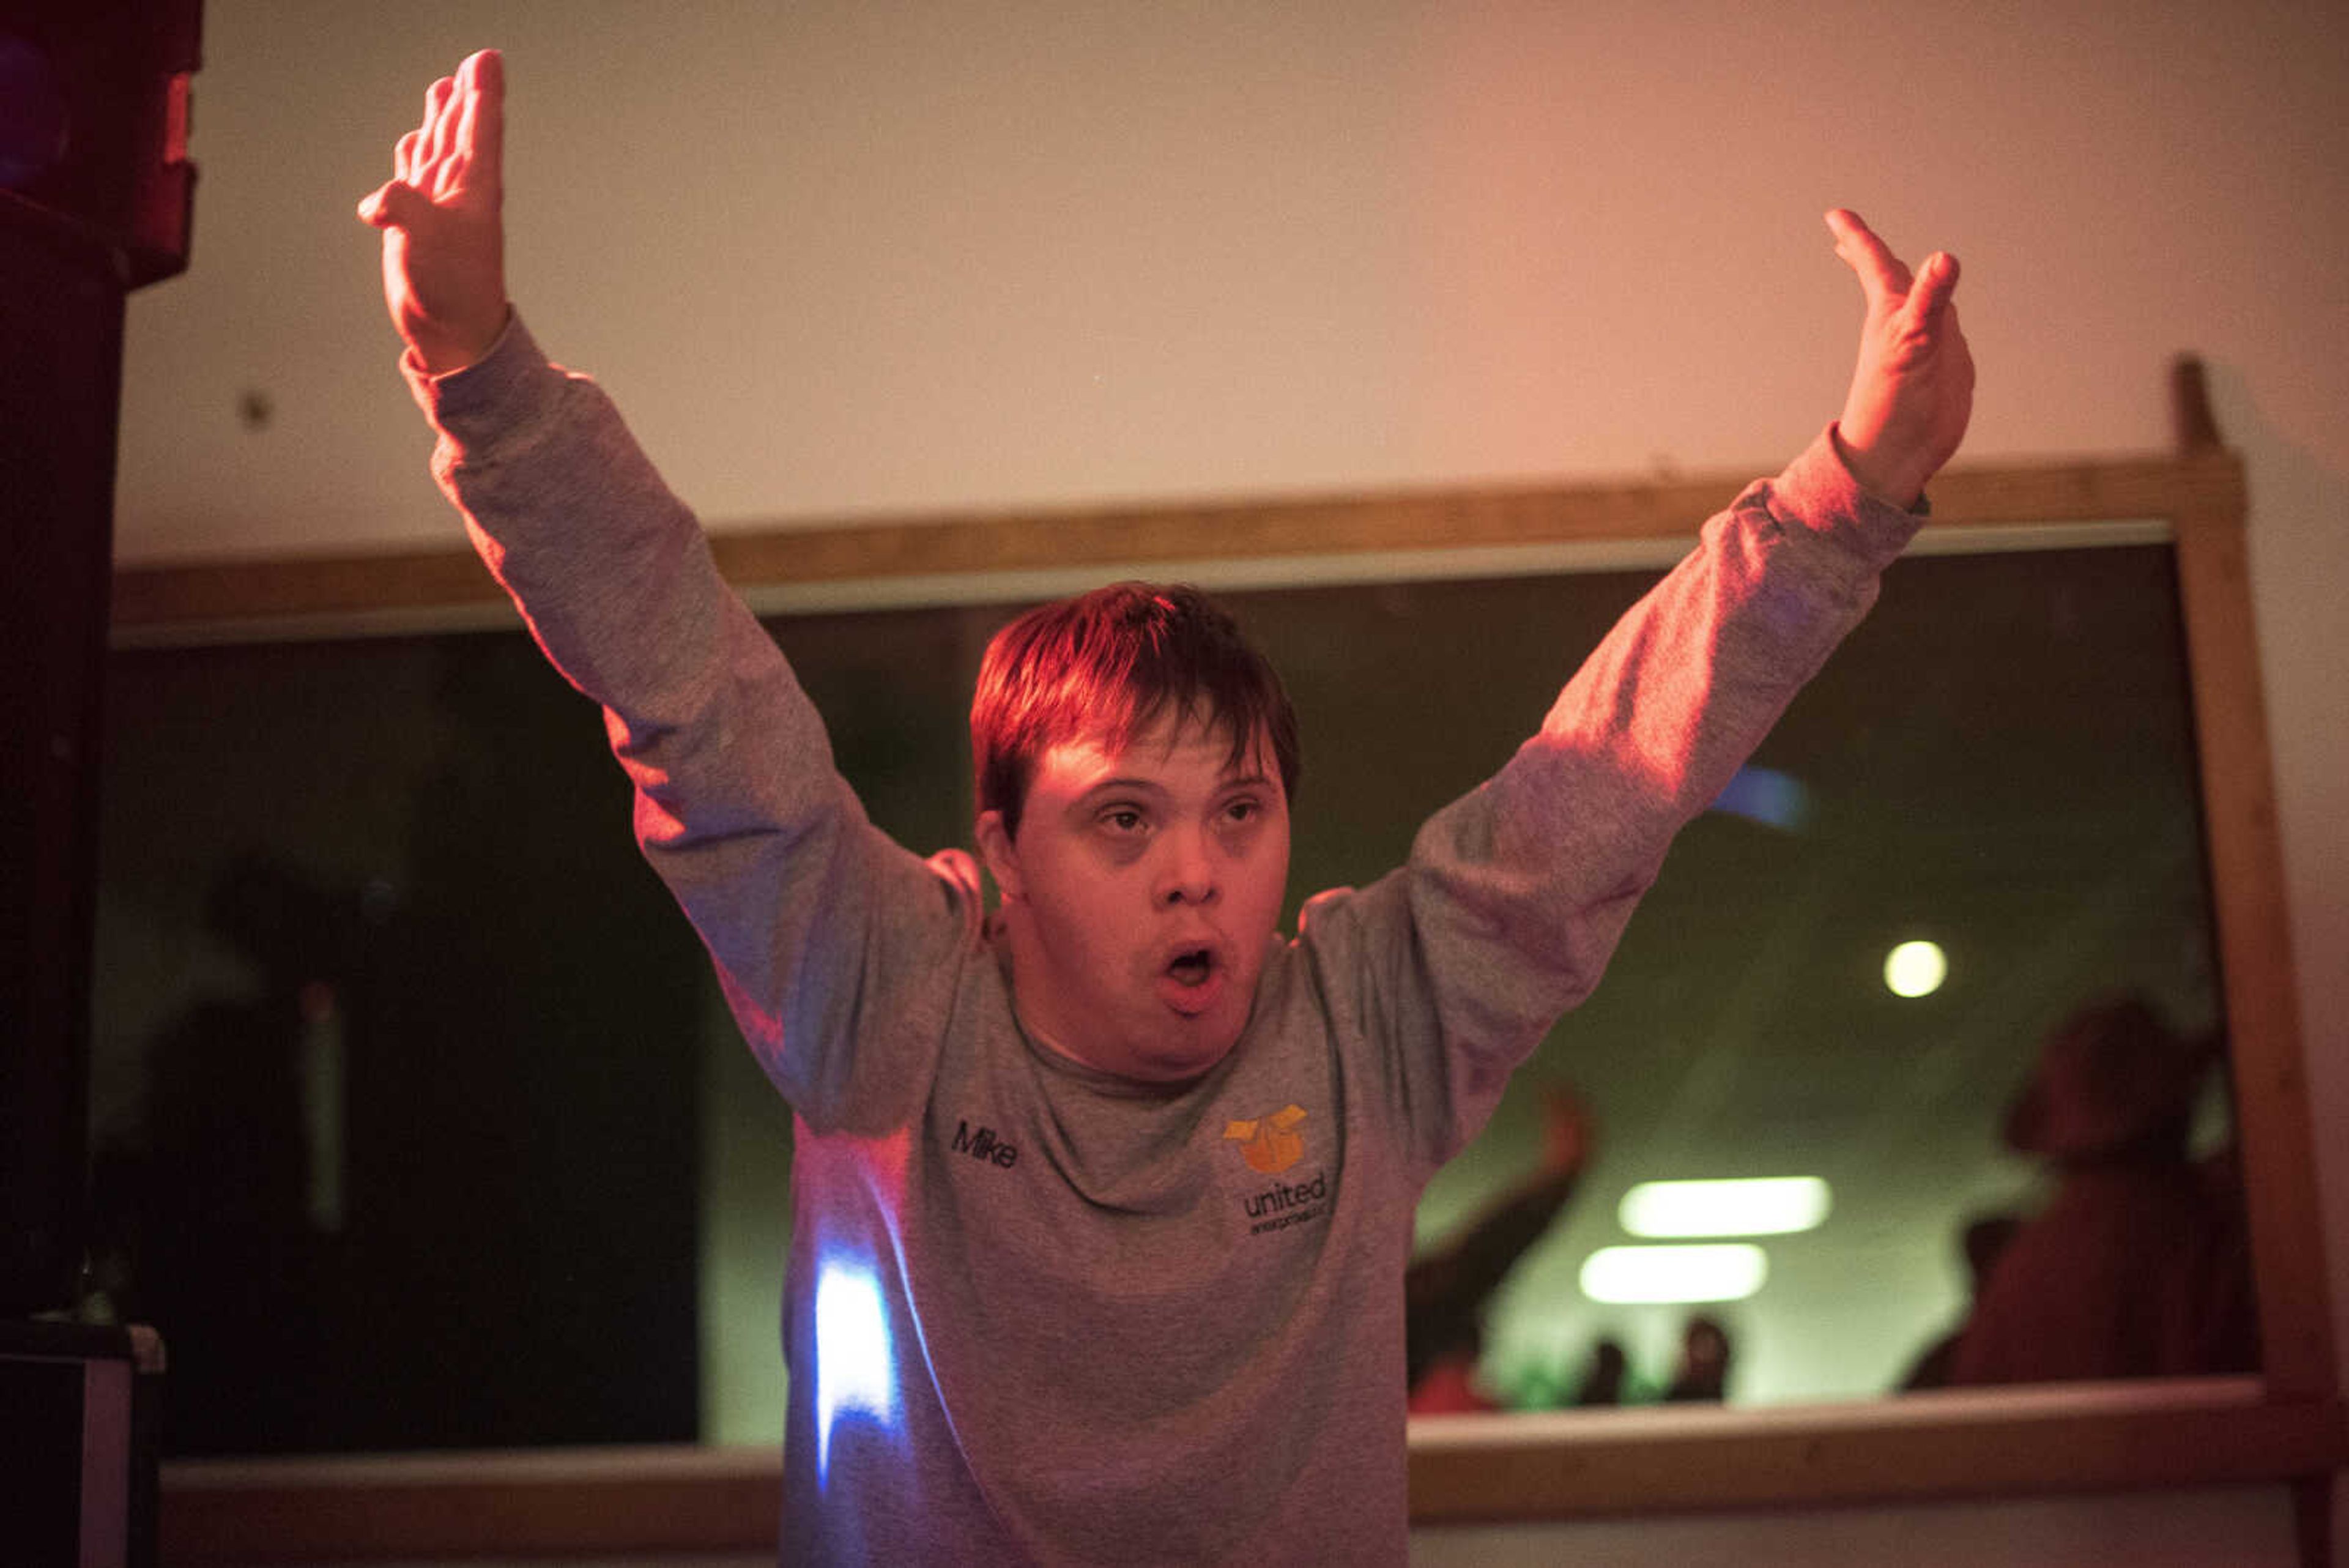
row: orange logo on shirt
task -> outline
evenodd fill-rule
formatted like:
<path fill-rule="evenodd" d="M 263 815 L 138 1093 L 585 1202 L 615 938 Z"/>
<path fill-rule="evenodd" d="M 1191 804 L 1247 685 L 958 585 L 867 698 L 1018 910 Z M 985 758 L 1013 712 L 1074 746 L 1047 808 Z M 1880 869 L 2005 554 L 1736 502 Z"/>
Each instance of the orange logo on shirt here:
<path fill-rule="evenodd" d="M 1300 1106 L 1291 1104 L 1268 1116 L 1255 1119 L 1227 1121 L 1224 1139 L 1239 1143 L 1248 1166 L 1260 1173 L 1272 1174 L 1286 1170 L 1298 1162 L 1304 1153 L 1304 1139 L 1295 1129 L 1308 1116 Z"/>

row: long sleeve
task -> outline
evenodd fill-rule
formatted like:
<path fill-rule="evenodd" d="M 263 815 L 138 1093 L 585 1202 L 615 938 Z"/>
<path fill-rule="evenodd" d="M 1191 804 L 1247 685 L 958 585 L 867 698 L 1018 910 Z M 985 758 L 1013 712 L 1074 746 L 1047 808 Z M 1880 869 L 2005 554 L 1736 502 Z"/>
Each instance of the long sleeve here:
<path fill-rule="evenodd" d="M 1309 905 L 1306 935 L 1326 932 L 1320 971 L 1337 1006 L 1372 1036 L 1392 1042 L 1390 1096 L 1429 1171 L 1475 1136 L 1516 1066 L 1558 1018 L 1594 989 L 1639 898 L 1656 877 L 1674 834 L 1720 794 L 1800 689 L 1876 600 L 1879 575 L 1912 536 L 1921 519 L 1868 497 L 1843 467 L 1826 431 L 1776 479 L 1755 483 L 1704 527 L 1698 546 L 1617 623 L 1562 691 L 1538 730 L 1486 784 L 1437 813 L 1421 829 L 1406 866 L 1367 890 Z"/>
<path fill-rule="evenodd" d="M 781 1090 L 812 1125 L 891 1127 L 911 1112 L 952 986 L 952 960 L 967 944 L 963 895 L 874 828 L 834 766 L 823 726 L 778 648 L 719 576 L 697 520 L 663 483 L 595 382 L 549 363 L 517 317 L 483 361 L 436 379 L 410 360 L 402 369 L 439 435 L 432 468 L 492 573 L 512 596 L 538 643 L 564 679 L 603 708 L 611 747 L 636 788 L 635 826 L 642 849 L 700 932 L 745 1036 Z"/>

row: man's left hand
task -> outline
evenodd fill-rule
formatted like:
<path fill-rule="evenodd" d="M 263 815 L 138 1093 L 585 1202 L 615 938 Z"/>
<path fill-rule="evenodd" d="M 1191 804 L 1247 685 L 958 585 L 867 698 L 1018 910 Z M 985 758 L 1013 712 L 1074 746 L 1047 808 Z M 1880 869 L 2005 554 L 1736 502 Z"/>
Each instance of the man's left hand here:
<path fill-rule="evenodd" d="M 1837 431 L 1840 453 L 1857 479 L 1875 495 L 1907 508 L 1915 505 L 1929 480 L 1959 448 L 1971 418 L 1974 366 L 1952 302 L 1960 270 L 1955 256 L 1938 251 L 1914 275 L 1854 213 L 1839 209 L 1826 214 L 1840 255 L 1857 275 L 1865 296 L 1867 313 L 1853 380 Z"/>

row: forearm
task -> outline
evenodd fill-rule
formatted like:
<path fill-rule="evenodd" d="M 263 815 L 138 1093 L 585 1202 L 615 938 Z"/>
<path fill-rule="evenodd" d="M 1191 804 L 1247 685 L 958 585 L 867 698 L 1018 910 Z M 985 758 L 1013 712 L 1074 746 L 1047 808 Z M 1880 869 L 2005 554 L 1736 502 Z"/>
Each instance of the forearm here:
<path fill-rule="evenodd" d="M 860 981 L 865 930 L 911 897 L 947 915 L 936 878 L 873 830 L 834 768 L 823 725 L 773 642 L 718 575 L 698 524 L 642 454 L 600 388 L 546 362 L 519 321 L 470 369 L 436 379 L 409 362 L 409 381 L 441 434 L 433 466 L 493 574 L 512 596 L 533 636 L 565 679 L 603 707 L 613 750 L 636 789 L 636 831 L 646 854 L 704 937 L 746 1033 L 793 1100 L 815 1108 L 814 1083 L 840 1070 L 825 1054 L 846 1036 L 838 1021 Z"/>
<path fill-rule="evenodd" d="M 1875 600 L 1878 574 L 1914 532 L 1919 520 L 1867 497 L 1821 440 L 1775 480 L 1753 486 L 1707 525 L 1700 546 L 1623 617 L 1564 689 L 1541 728 L 1487 784 L 1431 818 L 1415 841 L 1407 882 L 1414 971 L 1424 975 L 1442 1042 L 1442 1082 L 1414 1097 L 1444 1109 L 1434 1150 L 1441 1158 L 1475 1132 L 1510 1073 L 1553 1023 L 1596 987 L 1638 901 L 1655 877 L 1676 831 L 1715 799 L 1799 690 Z"/>
<path fill-rule="evenodd" d="M 599 387 L 547 361 L 522 321 L 514 317 L 486 354 L 459 372 L 433 377 L 412 354 L 402 360 L 403 373 L 439 435 L 432 463 L 435 479 L 463 516 L 475 545 L 552 660 L 584 694 L 626 711 L 637 700 L 687 684 L 709 662 L 719 604 L 730 595 L 709 563 L 698 522 L 660 479 Z"/>
<path fill-rule="evenodd" d="M 1700 545 L 1621 618 L 1578 671 L 1500 784 L 1520 812 L 1511 851 L 1537 856 L 1565 812 L 1605 882 L 1619 883 L 1661 856 L 1672 833 L 1717 797 L 1795 697 L 1875 602 L 1881 573 L 1912 537 L 1920 520 L 1870 495 L 1838 459 L 1826 432 L 1776 478 L 1754 484 L 1706 524 Z"/>

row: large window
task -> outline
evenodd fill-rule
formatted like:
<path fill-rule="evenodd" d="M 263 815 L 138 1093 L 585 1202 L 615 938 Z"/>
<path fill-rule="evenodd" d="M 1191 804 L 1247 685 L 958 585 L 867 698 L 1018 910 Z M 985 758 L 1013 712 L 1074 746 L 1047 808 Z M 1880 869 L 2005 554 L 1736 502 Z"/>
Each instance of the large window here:
<path fill-rule="evenodd" d="M 1524 1179 L 1537 1156 L 1542 1090 L 1569 1085 L 1591 1108 L 1598 1158 L 1488 1304 L 1481 1376 L 1499 1404 L 1541 1409 L 1582 1395 L 1601 1338 L 1625 1352 L 1624 1399 L 1660 1395 L 1695 1316 L 1726 1334 L 1725 1426 L 1558 1428 L 1529 1417 L 1415 1437 L 1415 1508 L 1429 1519 L 1775 1498 L 1918 1495 L 1999 1484 L 2002 1464 L 2048 1486 L 2303 1474 L 2337 1449 L 2266 773 L 2240 568 L 2240 474 L 2215 457 L 1944 477 L 1940 524 L 1721 803 L 1682 836 L 1598 995 L 1555 1030 L 1479 1141 L 1429 1189 L 1420 1230 L 1438 1248 Z M 201 605 L 219 578 L 133 574 L 111 681 L 94 1101 L 109 1226 L 100 1282 L 173 1342 L 172 1450 L 181 1454 L 689 1441 L 770 1444 L 781 1426 L 775 1312 L 786 1227 L 789 1118 L 728 1029 L 692 938 L 627 841 L 627 799 L 593 713 L 512 629 L 324 639 L 295 566 L 253 576 L 255 633 L 173 633 L 164 597 Z M 829 718 L 840 761 L 878 821 L 916 850 L 965 841 L 969 809 L 964 709 L 980 646 L 1019 601 L 1116 574 L 1202 576 L 1232 604 L 1290 681 L 1306 732 L 1291 897 L 1380 875 L 1427 813 L 1497 766 L 1605 628 L 1678 546 L 1592 541 L 1683 532 L 1733 489 L 1684 486 L 987 522 L 719 541 Z M 1968 1227 L 2036 1215 L 2061 1189 L 2045 1151 L 2002 1138 L 2009 1109 L 2078 1008 L 2118 996 L 2140 1001 L 2168 1037 L 2230 1050 L 2178 1082 L 2182 1162 L 2215 1200 L 2210 1278 L 2244 1319 L 2257 1276 L 2258 1346 L 2230 1341 L 2239 1380 L 2127 1397 L 1889 1400 L 1968 1310 Z M 1799 1228 L 1701 1218 L 1682 1241 L 1743 1248 L 1750 1285 L 1691 1301 L 1615 1302 L 1585 1267 L 1599 1251 L 1665 1245 L 1622 1202 L 1642 1183 L 1801 1178 L 1811 1215 Z M 1940 954 L 1937 982 L 1893 981 L 1892 950 L 1926 941 Z M 378 606 L 433 602 L 450 568 L 436 563 Z"/>

